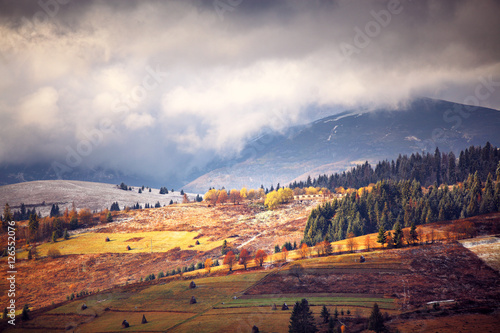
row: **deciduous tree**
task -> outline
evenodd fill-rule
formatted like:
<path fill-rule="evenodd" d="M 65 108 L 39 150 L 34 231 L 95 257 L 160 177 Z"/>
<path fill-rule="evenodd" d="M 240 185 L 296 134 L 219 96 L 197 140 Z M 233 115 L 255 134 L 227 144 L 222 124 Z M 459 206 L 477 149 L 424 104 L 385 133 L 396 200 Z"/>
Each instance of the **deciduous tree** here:
<path fill-rule="evenodd" d="M 219 193 L 217 201 L 218 203 L 223 204 L 226 202 L 227 202 L 228 198 L 227 192 L 225 190 L 221 190 L 220 192 L 219 190 Z"/>
<path fill-rule="evenodd" d="M 241 199 L 240 191 L 237 190 L 237 189 L 233 189 L 230 191 L 229 200 L 235 205 L 240 203 Z"/>
<path fill-rule="evenodd" d="M 78 215 L 79 215 L 80 222 L 84 225 L 88 225 L 92 224 L 93 217 L 91 212 L 90 209 L 86 208 L 82 209 L 81 209 Z"/>
<path fill-rule="evenodd" d="M 347 237 L 347 241 L 346 244 L 349 249 L 351 253 L 355 251 L 357 248 L 357 243 L 354 238 L 355 237 L 354 233 L 349 233 Z"/>
<path fill-rule="evenodd" d="M 248 262 L 249 262 L 251 257 L 249 253 L 246 249 L 244 249 L 240 252 L 239 259 L 239 263 L 244 266 L 245 271 L 247 268 Z"/>
<path fill-rule="evenodd" d="M 288 255 L 288 251 L 285 246 L 284 246 L 281 251 L 283 260 L 286 262 L 287 260 Z"/>
<path fill-rule="evenodd" d="M 228 265 L 229 271 L 232 271 L 232 268 L 234 264 L 236 259 L 234 253 L 231 251 L 229 251 L 225 256 L 223 263 L 223 264 Z"/>
<path fill-rule="evenodd" d="M 267 253 L 263 250 L 259 249 L 256 253 L 255 256 L 256 265 L 258 264 L 261 268 L 263 264 L 267 256 Z"/>
<path fill-rule="evenodd" d="M 300 278 L 304 273 L 304 269 L 302 265 L 298 263 L 295 263 L 291 265 L 289 269 L 289 273 L 293 276 L 297 277 L 297 278 L 301 283 Z"/>
<path fill-rule="evenodd" d="M 306 243 L 302 243 L 301 247 L 300 248 L 301 257 L 304 258 L 308 255 L 308 251 L 309 251 L 308 247 Z"/>
<path fill-rule="evenodd" d="M 277 208 L 278 207 L 280 202 L 278 193 L 275 191 L 271 191 L 273 192 L 269 192 L 266 196 L 265 203 L 264 203 L 268 208 L 272 210 Z"/>
<path fill-rule="evenodd" d="M 219 193 L 219 191 L 215 189 L 210 189 L 209 191 L 205 193 L 204 198 L 205 201 L 215 206 L 218 199 Z"/>
<path fill-rule="evenodd" d="M 370 238 L 370 236 L 366 235 L 364 240 L 364 244 L 366 251 L 370 251 L 372 246 L 371 247 L 372 242 Z"/>
<path fill-rule="evenodd" d="M 209 274 L 211 270 L 212 265 L 213 267 L 213 262 L 211 258 L 207 258 L 205 261 L 204 265 L 205 267 L 205 269 Z"/>

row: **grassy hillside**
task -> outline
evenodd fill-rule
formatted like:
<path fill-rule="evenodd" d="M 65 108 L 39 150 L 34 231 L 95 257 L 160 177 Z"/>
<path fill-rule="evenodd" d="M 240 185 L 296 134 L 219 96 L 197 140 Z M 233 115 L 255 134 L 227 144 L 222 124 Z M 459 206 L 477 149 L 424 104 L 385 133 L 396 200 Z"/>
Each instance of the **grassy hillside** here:
<path fill-rule="evenodd" d="M 481 267 L 481 273 L 474 276 L 470 274 L 480 262 L 473 254 L 460 245 L 452 243 L 420 246 L 405 249 L 379 250 L 364 253 L 367 262 L 359 263 L 359 254 L 346 254 L 300 259 L 293 262 L 301 264 L 304 270 L 299 279 L 290 273 L 291 264 L 266 265 L 264 269 L 238 270 L 230 274 L 218 272 L 192 280 L 190 276 L 162 278 L 151 283 L 134 284 L 102 292 L 69 302 L 37 314 L 34 319 L 23 324 L 25 328 L 46 330 L 53 329 L 72 329 L 81 332 L 111 332 L 122 331 L 121 322 L 125 319 L 132 325 L 126 330 L 133 332 L 153 332 L 158 331 L 181 332 L 221 332 L 250 331 L 255 324 L 261 332 L 287 332 L 289 320 L 293 304 L 303 298 L 308 300 L 319 328 L 323 331 L 328 327 L 320 321 L 319 314 L 322 307 L 326 306 L 332 315 L 337 308 L 340 321 L 346 325 L 350 332 L 362 331 L 375 301 L 389 319 L 388 326 L 406 332 L 414 332 L 415 326 L 411 326 L 404 318 L 410 314 L 430 327 L 440 327 L 439 332 L 455 332 L 462 327 L 469 327 L 471 323 L 458 320 L 454 314 L 494 305 L 500 294 L 498 287 L 499 273 L 487 267 Z M 472 315 L 469 320 L 476 330 L 491 328 L 498 320 L 496 315 L 480 315 L 481 323 Z M 426 302 L 446 299 L 455 300 L 449 308 L 427 310 Z M 436 324 L 436 319 L 445 316 L 445 321 L 454 322 L 455 326 L 447 328 Z M 196 288 L 189 289 L 190 280 L 196 282 Z M 143 315 L 148 319 L 148 324 L 140 324 Z M 290 307 L 287 311 L 281 309 L 284 302 Z M 190 299 L 194 296 L 197 302 L 190 305 Z M 474 295 L 470 295 L 470 288 L 474 288 Z M 88 309 L 82 309 L 82 304 L 86 305 Z M 422 332 L 429 332 L 423 327 Z"/>

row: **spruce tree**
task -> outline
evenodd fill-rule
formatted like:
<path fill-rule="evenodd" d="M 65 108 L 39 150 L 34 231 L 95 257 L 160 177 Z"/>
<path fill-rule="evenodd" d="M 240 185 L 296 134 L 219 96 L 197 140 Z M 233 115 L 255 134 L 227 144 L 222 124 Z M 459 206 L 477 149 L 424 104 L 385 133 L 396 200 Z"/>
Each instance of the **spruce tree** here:
<path fill-rule="evenodd" d="M 329 311 L 328 310 L 325 305 L 324 305 L 320 314 L 320 317 L 323 318 L 323 322 L 326 323 L 329 321 L 330 315 Z"/>
<path fill-rule="evenodd" d="M 29 218 L 28 227 L 30 234 L 31 235 L 35 236 L 37 232 L 39 225 L 39 220 L 37 215 L 35 214 L 37 213 L 32 213 Z"/>
<path fill-rule="evenodd" d="M 379 243 L 384 247 L 385 242 L 386 244 L 387 236 L 385 230 L 383 226 L 382 225 L 379 229 L 378 235 L 377 238 L 377 242 Z"/>
<path fill-rule="evenodd" d="M 399 222 L 399 221 L 395 223 L 394 230 L 394 239 L 393 237 L 394 246 L 397 248 L 401 247 L 403 242 L 403 234 L 401 226 Z"/>
<path fill-rule="evenodd" d="M 418 240 L 418 234 L 416 230 L 415 224 L 412 221 L 410 229 L 410 236 L 412 244 L 415 244 Z"/>
<path fill-rule="evenodd" d="M 383 331 L 385 329 L 384 324 L 384 319 L 380 311 L 377 303 L 375 303 L 372 310 L 368 323 L 368 329 L 374 331 L 378 333 Z"/>
<path fill-rule="evenodd" d="M 289 333 L 312 333 L 319 332 L 314 322 L 314 316 L 310 310 L 308 302 L 306 299 L 302 299 L 301 303 L 297 302 L 295 303 L 290 319 L 289 329 Z"/>
<path fill-rule="evenodd" d="M 29 314 L 29 310 L 30 312 L 28 304 L 25 304 L 22 310 L 21 319 L 22 321 L 26 321 L 30 319 Z"/>

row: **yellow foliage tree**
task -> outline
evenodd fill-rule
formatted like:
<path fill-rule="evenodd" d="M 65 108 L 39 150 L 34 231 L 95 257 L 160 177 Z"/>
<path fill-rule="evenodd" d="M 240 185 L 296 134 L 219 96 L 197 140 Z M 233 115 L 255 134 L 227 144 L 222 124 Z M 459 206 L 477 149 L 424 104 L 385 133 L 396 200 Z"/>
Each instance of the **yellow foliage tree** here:
<path fill-rule="evenodd" d="M 270 209 L 275 209 L 279 206 L 280 202 L 278 193 L 276 191 L 272 191 L 267 194 L 265 201 L 265 206 L 266 206 Z"/>
<path fill-rule="evenodd" d="M 214 205 L 216 205 L 216 203 L 218 199 L 219 193 L 218 193 L 219 191 L 215 189 L 212 189 L 205 193 L 204 198 L 205 201 L 210 203 Z"/>
<path fill-rule="evenodd" d="M 243 200 L 247 199 L 248 193 L 247 194 L 247 189 L 248 188 L 244 187 L 240 190 L 240 196 L 242 200 Z"/>
<path fill-rule="evenodd" d="M 307 188 L 306 189 L 306 194 L 309 195 L 314 195 L 318 194 L 318 189 L 317 189 L 313 187 L 309 187 Z"/>
<path fill-rule="evenodd" d="M 250 189 L 248 192 L 247 197 L 248 200 L 252 200 L 256 198 L 256 191 L 254 189 Z"/>

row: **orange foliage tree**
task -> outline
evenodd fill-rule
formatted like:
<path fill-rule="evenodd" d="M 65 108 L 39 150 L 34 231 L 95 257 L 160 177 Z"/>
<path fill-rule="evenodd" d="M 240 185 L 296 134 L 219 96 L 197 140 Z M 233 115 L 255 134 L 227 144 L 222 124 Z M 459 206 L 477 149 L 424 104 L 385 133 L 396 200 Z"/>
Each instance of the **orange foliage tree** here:
<path fill-rule="evenodd" d="M 226 255 L 224 259 L 223 264 L 228 265 L 229 269 L 229 271 L 232 271 L 232 268 L 235 262 L 235 256 L 233 252 L 231 251 L 229 251 Z"/>
<path fill-rule="evenodd" d="M 205 261 L 204 265 L 205 267 L 205 271 L 206 269 L 209 274 L 211 269 L 211 268 L 213 264 L 213 262 L 211 258 L 207 258 Z"/>
<path fill-rule="evenodd" d="M 220 191 L 219 190 L 219 194 L 218 197 L 217 202 L 221 204 L 225 203 L 228 199 L 228 197 L 227 193 L 224 189 Z"/>
<path fill-rule="evenodd" d="M 229 196 L 229 200 L 235 205 L 241 201 L 242 200 L 241 198 L 240 191 L 239 191 L 236 189 L 232 189 L 230 192 Z"/>
<path fill-rule="evenodd" d="M 261 267 L 262 267 L 263 263 L 265 260 L 267 256 L 267 253 L 263 250 L 259 249 L 256 253 L 254 258 L 257 264 Z"/>
<path fill-rule="evenodd" d="M 364 243 L 366 251 L 368 251 L 368 253 L 371 249 L 372 242 L 369 236 L 367 234 L 365 237 Z"/>
<path fill-rule="evenodd" d="M 306 243 L 302 243 L 302 244 L 300 248 L 301 257 L 304 258 L 308 255 L 309 250 L 307 245 Z"/>
<path fill-rule="evenodd" d="M 251 257 L 249 253 L 246 249 L 243 249 L 240 253 L 239 259 L 239 263 L 244 266 L 245 270 L 247 269 L 248 262 L 250 261 Z"/>
<path fill-rule="evenodd" d="M 287 261 L 288 253 L 288 251 L 284 245 L 281 252 L 282 253 L 282 257 L 285 262 Z"/>
<path fill-rule="evenodd" d="M 88 225 L 92 224 L 93 220 L 93 216 L 90 210 L 91 209 L 85 208 L 80 210 L 79 215 L 80 222 L 85 225 Z"/>
<path fill-rule="evenodd" d="M 355 235 L 352 232 L 347 235 L 347 240 L 346 244 L 349 249 L 351 253 L 355 251 L 357 249 L 358 245 L 356 241 L 354 239 Z"/>

